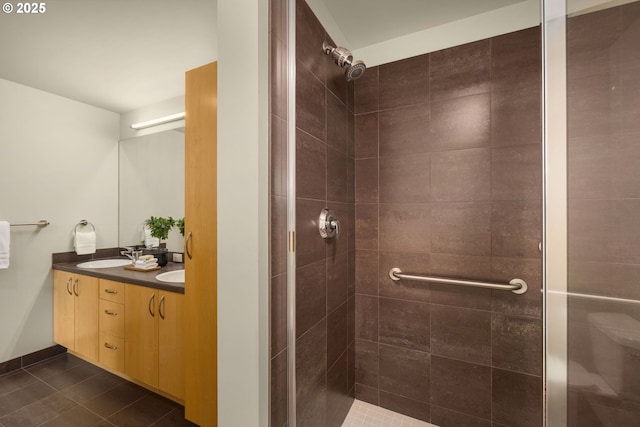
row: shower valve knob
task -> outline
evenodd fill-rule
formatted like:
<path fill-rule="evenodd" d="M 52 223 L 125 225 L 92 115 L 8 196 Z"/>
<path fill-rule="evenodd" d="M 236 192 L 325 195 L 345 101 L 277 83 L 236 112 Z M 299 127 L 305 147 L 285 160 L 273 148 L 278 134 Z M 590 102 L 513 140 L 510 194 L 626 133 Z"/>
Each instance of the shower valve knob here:
<path fill-rule="evenodd" d="M 320 236 L 327 240 L 328 240 L 334 237 L 338 238 L 340 231 L 340 221 L 335 218 L 335 214 L 332 210 L 328 208 L 324 208 L 320 214 L 318 223 Z"/>

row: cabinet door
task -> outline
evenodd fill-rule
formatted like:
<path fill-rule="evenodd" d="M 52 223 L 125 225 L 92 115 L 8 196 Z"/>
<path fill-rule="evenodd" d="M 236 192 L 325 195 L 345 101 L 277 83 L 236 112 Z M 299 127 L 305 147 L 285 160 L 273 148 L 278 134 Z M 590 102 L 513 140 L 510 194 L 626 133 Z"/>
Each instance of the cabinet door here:
<path fill-rule="evenodd" d="M 184 353 L 182 336 L 183 320 L 184 313 L 183 309 L 184 299 L 184 295 L 172 292 L 163 291 L 159 291 L 159 306 L 158 310 L 159 320 L 159 335 L 158 339 L 159 349 L 159 389 L 181 399 L 184 399 Z"/>
<path fill-rule="evenodd" d="M 217 232 L 216 224 L 217 212 L 216 196 L 217 182 L 217 63 L 211 63 L 186 72 L 185 110 L 187 119 L 185 125 L 185 228 L 187 256 L 185 262 L 185 347 L 186 363 L 185 412 L 186 418 L 200 425 L 216 425 L 217 421 Z"/>
<path fill-rule="evenodd" d="M 127 284 L 125 288 L 125 374 L 154 387 L 158 387 L 158 294 L 157 290 L 151 288 Z"/>
<path fill-rule="evenodd" d="M 54 328 L 54 341 L 70 350 L 74 350 L 75 333 L 74 312 L 74 297 L 72 289 L 73 281 L 73 274 L 58 270 L 54 270 L 53 274 Z"/>
<path fill-rule="evenodd" d="M 98 361 L 98 348 L 99 334 L 98 325 L 99 293 L 98 278 L 80 275 L 75 275 L 73 291 L 75 295 L 75 351 L 81 355 L 92 361 Z"/>

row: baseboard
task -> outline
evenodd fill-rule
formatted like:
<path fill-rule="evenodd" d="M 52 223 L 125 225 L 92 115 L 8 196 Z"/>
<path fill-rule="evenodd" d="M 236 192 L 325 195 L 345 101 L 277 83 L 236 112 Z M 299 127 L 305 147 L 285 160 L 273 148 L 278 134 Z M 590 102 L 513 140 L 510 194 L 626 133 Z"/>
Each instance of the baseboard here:
<path fill-rule="evenodd" d="M 56 345 L 49 347 L 23 356 L 0 363 L 0 375 L 8 373 L 28 366 L 67 352 L 66 348 L 59 345 Z"/>

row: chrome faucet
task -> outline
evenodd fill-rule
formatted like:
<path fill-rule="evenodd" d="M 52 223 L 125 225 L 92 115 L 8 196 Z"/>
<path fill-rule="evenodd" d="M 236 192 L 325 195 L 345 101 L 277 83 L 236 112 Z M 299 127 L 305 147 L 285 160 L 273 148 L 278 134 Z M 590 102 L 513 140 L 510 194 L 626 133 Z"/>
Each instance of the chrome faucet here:
<path fill-rule="evenodd" d="M 135 248 L 131 247 L 124 247 L 124 250 L 120 252 L 120 254 L 127 257 L 132 260 L 134 264 L 139 258 L 143 251 L 139 250 L 135 250 Z"/>

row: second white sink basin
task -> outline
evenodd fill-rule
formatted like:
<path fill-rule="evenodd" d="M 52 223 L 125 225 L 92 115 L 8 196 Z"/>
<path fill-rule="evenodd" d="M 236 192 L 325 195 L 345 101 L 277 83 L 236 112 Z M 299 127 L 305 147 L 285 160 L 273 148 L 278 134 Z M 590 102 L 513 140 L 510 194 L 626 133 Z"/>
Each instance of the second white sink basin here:
<path fill-rule="evenodd" d="M 184 283 L 185 279 L 185 269 L 176 270 L 163 273 L 156 275 L 156 279 L 163 282 L 172 283 Z"/>
<path fill-rule="evenodd" d="M 76 267 L 83 268 L 106 268 L 119 267 L 128 265 L 132 264 L 132 261 L 128 259 L 105 259 L 101 260 L 97 260 L 80 263 Z"/>

